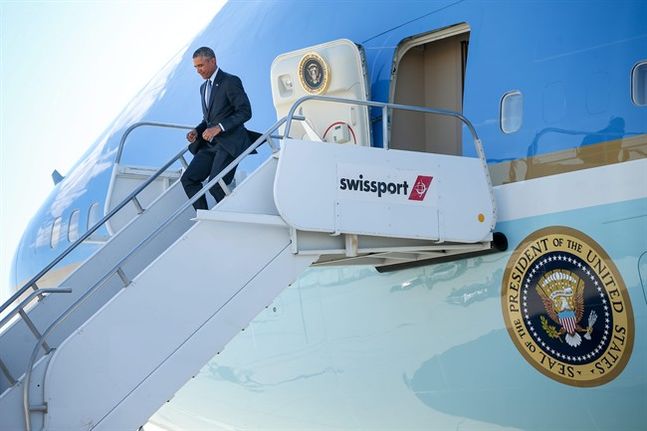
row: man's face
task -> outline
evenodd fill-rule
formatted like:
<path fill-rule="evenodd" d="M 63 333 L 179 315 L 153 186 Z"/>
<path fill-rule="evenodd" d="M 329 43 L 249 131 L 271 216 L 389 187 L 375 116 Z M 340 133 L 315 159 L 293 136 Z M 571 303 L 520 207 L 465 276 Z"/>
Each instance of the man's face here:
<path fill-rule="evenodd" d="M 210 58 L 199 56 L 193 59 L 194 66 L 198 74 L 205 80 L 211 77 L 214 72 L 216 68 L 216 58 Z"/>

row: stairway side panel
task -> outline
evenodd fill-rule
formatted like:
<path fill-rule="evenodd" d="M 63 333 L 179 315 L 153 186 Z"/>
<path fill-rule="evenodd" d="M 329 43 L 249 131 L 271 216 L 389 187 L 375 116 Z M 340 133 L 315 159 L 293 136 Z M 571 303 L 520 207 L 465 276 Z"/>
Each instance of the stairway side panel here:
<path fill-rule="evenodd" d="M 288 228 L 237 225 L 228 223 L 199 222 L 135 279 L 131 286 L 119 293 L 87 322 L 54 353 L 45 382 L 46 399 L 49 407 L 49 428 L 85 429 L 103 416 L 167 358 L 208 319 L 214 314 L 271 259 L 289 244 Z"/>
<path fill-rule="evenodd" d="M 145 382 L 140 385 L 99 423 L 95 429 L 107 431 L 132 428 L 133 424 L 144 423 L 167 399 L 164 394 L 173 394 L 193 376 L 197 374 L 202 367 L 233 338 L 286 288 L 315 260 L 317 256 L 294 256 L 287 247 L 252 280 L 223 308 L 206 322 L 199 330 L 160 365 Z"/>
<path fill-rule="evenodd" d="M 133 284 L 118 295 L 61 347 L 53 359 L 46 383 L 47 399 L 50 404 L 48 422 L 70 427 L 69 418 L 76 418 L 74 427 L 94 424 L 127 395 L 143 379 L 154 370 L 243 286 L 290 243 L 287 227 L 233 224 L 224 222 L 200 221 L 134 280 Z M 235 189 L 233 194 L 223 201 L 214 211 L 227 211 L 277 214 L 272 199 L 273 178 L 277 163 L 275 159 L 270 159 Z M 75 392 L 83 389 L 81 385 L 65 386 L 65 375 L 70 372 L 92 380 L 93 393 L 86 397 L 80 397 Z M 72 366 L 80 354 L 87 356 L 89 351 L 93 357 L 78 369 Z M 82 398 L 79 405 L 74 403 L 75 397 Z"/>

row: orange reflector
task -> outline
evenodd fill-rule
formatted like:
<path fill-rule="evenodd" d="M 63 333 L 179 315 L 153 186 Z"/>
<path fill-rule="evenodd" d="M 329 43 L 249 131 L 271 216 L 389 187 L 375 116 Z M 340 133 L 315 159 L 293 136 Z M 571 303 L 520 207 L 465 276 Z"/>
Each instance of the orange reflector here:
<path fill-rule="evenodd" d="M 478 215 L 478 221 L 482 223 L 483 221 L 484 223 L 485 218 L 484 214 L 480 213 Z"/>

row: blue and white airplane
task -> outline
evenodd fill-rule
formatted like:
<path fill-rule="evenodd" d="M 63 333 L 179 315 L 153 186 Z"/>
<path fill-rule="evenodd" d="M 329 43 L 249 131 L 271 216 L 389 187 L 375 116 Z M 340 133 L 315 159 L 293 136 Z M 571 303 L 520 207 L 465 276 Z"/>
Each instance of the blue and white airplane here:
<path fill-rule="evenodd" d="M 300 158 L 304 184 L 293 226 L 301 226 L 321 212 L 317 202 L 325 199 L 315 180 L 328 174 L 361 203 L 387 194 L 391 226 L 402 226 L 402 237 L 417 238 L 417 230 L 435 229 L 460 250 L 464 216 L 496 233 L 487 242 L 506 239 L 492 248 L 465 248 L 466 252 L 407 250 L 353 254 L 352 236 L 347 237 L 345 258 L 320 259 L 279 295 L 175 394 L 155 412 L 143 429 L 186 430 L 561 430 L 579 429 L 640 430 L 647 421 L 647 16 L 647 1 L 480 1 L 476 0 L 316 2 L 287 1 L 273 2 L 229 1 L 200 35 L 141 91 L 54 189 L 25 232 L 15 255 L 11 283 L 19 290 L 185 145 L 185 129 L 146 126 L 133 130 L 123 148 L 120 144 L 127 129 L 138 121 L 193 125 L 201 116 L 192 52 L 200 46 L 212 46 L 222 69 L 240 76 L 252 103 L 253 117 L 246 127 L 263 132 L 288 113 L 302 96 L 316 95 L 390 103 L 388 109 L 310 100 L 292 113 L 306 118 L 295 125 L 290 136 L 328 148 L 373 147 L 374 152 L 402 154 L 418 177 L 403 181 L 387 159 L 381 171 L 356 158 L 326 173 L 323 159 Z M 115 239 L 137 211 L 103 225 L 37 281 L 40 288 L 66 286 L 65 280 Z M 493 196 L 473 182 L 472 172 L 451 160 L 469 159 L 479 166 L 479 145 L 458 119 L 398 109 L 397 104 L 459 113 L 473 125 L 484 154 Z M 270 145 L 263 145 L 240 165 L 230 205 L 272 157 Z M 397 211 L 396 193 L 413 197 L 416 189 L 438 206 L 437 218 Z M 155 181 L 148 204 L 179 177 L 179 161 Z M 374 203 L 354 221 L 359 228 L 384 221 L 382 210 Z M 0 404 L 22 380 L 0 368 Z M 448 165 L 429 166 L 428 177 L 419 168 L 430 154 L 442 154 Z M 83 418 L 72 429 L 106 429 L 104 424 Z M 453 213 L 443 207 L 460 198 L 468 202 Z M 129 361 L 138 365 L 141 352 L 131 344 Z M 492 212 L 465 213 L 483 202 Z M 62 422 L 43 418 L 45 429 Z M 50 399 L 48 413 L 54 415 L 56 404 Z M 92 323 L 73 333 L 93 330 Z M 291 205 L 282 201 L 279 213 Z"/>

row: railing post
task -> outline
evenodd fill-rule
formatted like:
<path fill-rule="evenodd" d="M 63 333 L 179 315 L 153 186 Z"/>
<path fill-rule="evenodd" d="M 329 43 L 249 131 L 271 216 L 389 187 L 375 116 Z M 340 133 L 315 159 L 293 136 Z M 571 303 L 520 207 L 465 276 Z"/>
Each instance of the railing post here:
<path fill-rule="evenodd" d="M 133 197 L 132 201 L 136 208 L 136 210 L 138 214 L 142 214 L 144 211 L 144 209 L 136 196 L 134 197 Z"/>
<path fill-rule="evenodd" d="M 382 108 L 382 126 L 383 142 L 383 146 L 384 150 L 389 148 L 388 137 L 388 107 L 389 106 L 385 105 Z"/>
<path fill-rule="evenodd" d="M 31 286 L 31 287 L 34 291 L 38 291 L 39 289 L 36 282 L 34 282 Z M 41 294 L 38 294 L 38 301 L 42 301 L 44 298 L 45 297 Z"/>
<path fill-rule="evenodd" d="M 188 168 L 188 163 L 183 154 L 180 158 L 180 161 L 184 169 Z"/>
<path fill-rule="evenodd" d="M 19 310 L 19 314 L 29 329 L 35 337 L 35 338 L 39 339 L 43 336 L 38 330 L 32 321 L 23 309 Z M 48 345 L 46 341 L 43 341 L 42 346 L 45 350 L 46 354 L 50 352 L 51 350 L 50 346 Z"/>
<path fill-rule="evenodd" d="M 275 145 L 273 137 L 270 134 L 267 139 L 268 144 L 270 147 L 272 151 L 272 153 L 275 153 L 277 150 L 276 145 Z"/>
<path fill-rule="evenodd" d="M 119 277 L 124 285 L 124 287 L 128 287 L 126 286 L 130 285 L 131 281 L 127 276 L 121 267 L 119 267 L 118 269 L 117 267 L 116 273 Z"/>
<path fill-rule="evenodd" d="M 217 183 L 219 184 L 226 196 L 230 195 L 231 194 L 231 190 L 229 188 L 226 184 L 223 178 L 220 178 Z"/>
<path fill-rule="evenodd" d="M 9 382 L 10 386 L 13 386 L 16 382 L 15 378 L 13 377 L 8 368 L 0 358 L 0 370 L 5 376 Z"/>

